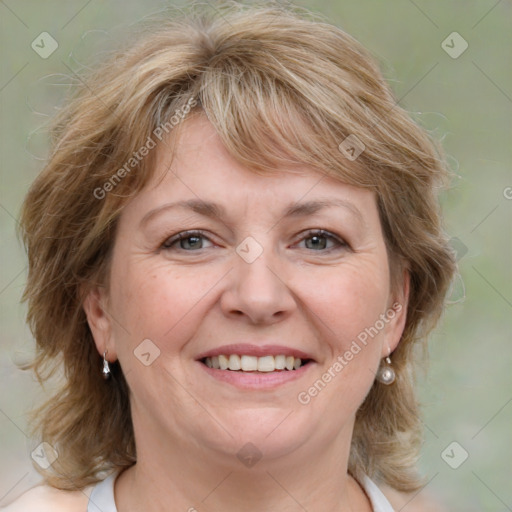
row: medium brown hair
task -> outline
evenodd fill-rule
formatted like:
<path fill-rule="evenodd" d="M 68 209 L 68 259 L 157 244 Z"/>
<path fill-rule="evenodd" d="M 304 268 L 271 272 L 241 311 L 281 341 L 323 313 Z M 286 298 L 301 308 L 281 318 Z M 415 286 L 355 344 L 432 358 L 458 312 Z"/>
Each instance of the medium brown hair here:
<path fill-rule="evenodd" d="M 127 384 L 118 363 L 112 364 L 112 378 L 105 383 L 100 373 L 101 363 L 82 305 L 85 294 L 95 285 L 107 285 L 110 257 L 118 219 L 124 205 L 146 185 L 154 170 L 154 152 L 126 168 L 126 164 L 162 124 L 178 134 L 184 123 L 168 124 L 177 111 L 184 111 L 191 98 L 198 102 L 189 115 L 206 115 L 232 156 L 256 173 L 274 172 L 280 166 L 306 165 L 342 182 L 374 190 L 395 281 L 405 265 L 410 273 L 410 292 L 405 330 L 392 358 L 397 380 L 391 387 L 375 382 L 357 414 L 348 468 L 353 475 L 366 474 L 399 490 L 414 490 L 420 484 L 414 467 L 421 439 L 421 424 L 414 390 L 413 347 L 422 345 L 438 320 L 456 264 L 442 229 L 437 194 L 449 175 L 438 147 L 397 103 L 372 56 L 348 34 L 307 11 L 273 5 L 248 6 L 232 3 L 212 9 L 198 4 L 178 16 L 162 16 L 144 28 L 135 43 L 112 53 L 96 72 L 86 74 L 54 122 L 52 148 L 48 161 L 28 192 L 22 209 L 21 231 L 28 255 L 29 273 L 24 298 L 28 303 L 28 320 L 37 344 L 37 355 L 31 366 L 42 383 L 60 368 L 64 372 L 52 398 L 35 412 L 33 432 L 57 449 L 59 456 L 48 471 L 40 471 L 50 485 L 64 489 L 82 488 L 99 481 L 101 472 L 130 466 L 137 460 Z M 366 147 L 353 162 L 338 147 L 350 135 Z"/>

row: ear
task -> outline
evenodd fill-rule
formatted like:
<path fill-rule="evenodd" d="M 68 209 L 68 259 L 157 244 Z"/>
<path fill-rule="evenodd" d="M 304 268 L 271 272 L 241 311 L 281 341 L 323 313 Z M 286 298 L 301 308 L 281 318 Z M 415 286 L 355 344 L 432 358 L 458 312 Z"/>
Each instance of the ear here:
<path fill-rule="evenodd" d="M 399 343 L 405 327 L 406 322 L 410 287 L 410 275 L 408 269 L 404 268 L 401 282 L 396 292 L 391 295 L 390 303 L 386 312 L 386 316 L 389 320 L 387 327 L 385 340 L 382 346 L 382 358 L 386 357 L 395 350 Z"/>
<path fill-rule="evenodd" d="M 115 346 L 112 339 L 112 320 L 106 308 L 107 301 L 107 297 L 105 288 L 96 286 L 87 291 L 83 303 L 83 308 L 86 315 L 87 321 L 92 334 L 99 354 L 102 356 L 106 350 L 106 359 L 111 362 L 115 361 L 117 357 Z"/>

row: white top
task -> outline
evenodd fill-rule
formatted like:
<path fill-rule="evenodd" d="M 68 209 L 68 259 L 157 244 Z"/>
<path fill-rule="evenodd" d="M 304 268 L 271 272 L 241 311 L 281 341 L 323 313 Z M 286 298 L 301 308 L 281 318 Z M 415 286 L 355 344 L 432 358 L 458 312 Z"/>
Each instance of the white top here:
<path fill-rule="evenodd" d="M 102 481 L 95 485 L 90 495 L 87 512 L 117 512 L 114 496 L 114 483 L 116 478 L 119 473 L 115 472 Z M 361 485 L 369 498 L 374 512 L 394 512 L 389 502 L 374 482 L 368 476 L 364 476 Z"/>

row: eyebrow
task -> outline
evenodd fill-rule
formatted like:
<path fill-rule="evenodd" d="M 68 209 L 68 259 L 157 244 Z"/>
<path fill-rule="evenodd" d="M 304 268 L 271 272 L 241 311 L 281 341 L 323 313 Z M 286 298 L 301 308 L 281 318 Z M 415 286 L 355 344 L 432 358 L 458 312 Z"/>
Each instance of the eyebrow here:
<path fill-rule="evenodd" d="M 195 199 L 190 199 L 164 204 L 148 212 L 141 220 L 140 225 L 144 226 L 153 218 L 163 212 L 171 209 L 180 208 L 190 210 L 200 215 L 223 221 L 227 216 L 225 208 L 217 203 Z M 326 199 L 319 199 L 300 203 L 300 202 L 291 203 L 284 212 L 281 218 L 300 217 L 311 215 L 325 208 L 334 207 L 343 207 L 349 210 L 361 223 L 365 224 L 363 216 L 360 210 L 351 202 L 347 200 L 339 198 L 330 198 Z"/>

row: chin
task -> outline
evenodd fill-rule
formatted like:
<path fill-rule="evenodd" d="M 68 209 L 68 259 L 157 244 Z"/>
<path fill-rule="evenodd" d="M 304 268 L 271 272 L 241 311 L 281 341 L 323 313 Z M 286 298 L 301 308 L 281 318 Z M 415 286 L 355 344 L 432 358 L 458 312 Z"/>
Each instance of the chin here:
<path fill-rule="evenodd" d="M 317 428 L 311 421 L 311 417 L 300 418 L 298 410 L 262 407 L 232 411 L 229 418 L 216 416 L 225 428 L 225 430 L 220 427 L 214 430 L 210 429 L 203 433 L 204 438 L 203 443 L 215 450 L 231 457 L 235 454 L 242 461 L 245 457 L 261 459 L 261 463 L 289 455 L 298 449 L 310 439 Z M 261 468 L 265 464 L 260 464 Z"/>

